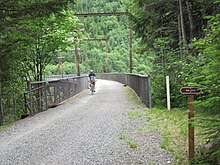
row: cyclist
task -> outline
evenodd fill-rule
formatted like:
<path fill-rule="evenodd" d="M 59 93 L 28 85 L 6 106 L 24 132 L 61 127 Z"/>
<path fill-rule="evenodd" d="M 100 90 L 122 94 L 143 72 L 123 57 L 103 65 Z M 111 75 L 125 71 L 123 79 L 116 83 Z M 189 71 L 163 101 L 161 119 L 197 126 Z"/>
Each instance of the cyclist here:
<path fill-rule="evenodd" d="M 91 70 L 88 76 L 88 80 L 90 83 L 90 88 L 92 83 L 93 84 L 95 88 L 95 86 L 96 76 L 94 72 L 94 70 Z"/>

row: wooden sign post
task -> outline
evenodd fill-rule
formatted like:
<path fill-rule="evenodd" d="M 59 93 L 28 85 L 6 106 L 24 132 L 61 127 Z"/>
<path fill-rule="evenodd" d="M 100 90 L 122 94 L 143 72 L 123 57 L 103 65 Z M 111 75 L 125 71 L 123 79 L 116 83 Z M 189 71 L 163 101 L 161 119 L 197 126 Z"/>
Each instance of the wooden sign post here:
<path fill-rule="evenodd" d="M 189 121 L 188 128 L 188 140 L 189 144 L 188 142 L 189 147 L 188 145 L 189 149 L 189 160 L 191 160 L 193 158 L 194 154 L 195 147 L 194 142 L 194 128 L 192 124 L 194 115 L 194 106 L 193 108 L 194 95 L 190 94 L 189 96 L 188 94 L 188 111 L 189 109 L 188 116 Z"/>
<path fill-rule="evenodd" d="M 187 94 L 188 96 L 188 111 L 189 109 L 188 116 L 189 121 L 188 128 L 188 141 L 189 153 L 188 151 L 189 155 L 189 160 L 191 160 L 193 158 L 194 154 L 195 147 L 194 142 L 194 128 L 192 124 L 194 115 L 194 109 L 193 105 L 194 97 L 195 94 L 200 94 L 201 92 L 201 90 L 197 87 L 182 87 L 180 90 L 181 93 L 183 94 Z"/>

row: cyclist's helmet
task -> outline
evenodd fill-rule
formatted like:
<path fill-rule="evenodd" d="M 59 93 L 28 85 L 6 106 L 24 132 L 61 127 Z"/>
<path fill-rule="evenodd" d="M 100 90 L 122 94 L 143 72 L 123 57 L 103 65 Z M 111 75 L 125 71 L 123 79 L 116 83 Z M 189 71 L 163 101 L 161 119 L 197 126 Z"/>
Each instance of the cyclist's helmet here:
<path fill-rule="evenodd" d="M 91 70 L 90 73 L 93 73 L 94 71 L 95 70 Z"/>

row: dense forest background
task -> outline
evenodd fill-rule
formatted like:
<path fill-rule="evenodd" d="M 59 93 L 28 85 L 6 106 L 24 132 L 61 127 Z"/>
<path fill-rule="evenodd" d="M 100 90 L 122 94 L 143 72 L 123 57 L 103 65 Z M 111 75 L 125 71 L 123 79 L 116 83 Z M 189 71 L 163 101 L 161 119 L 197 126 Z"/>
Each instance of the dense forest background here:
<path fill-rule="evenodd" d="M 92 69 L 94 69 L 96 73 L 109 72 L 129 72 L 129 29 L 130 23 L 129 19 L 128 14 L 118 16 L 97 16 L 79 17 L 80 21 L 82 24 L 78 32 L 81 35 L 79 44 L 78 45 L 80 60 L 80 73 L 88 73 Z M 77 1 L 76 5 L 71 6 L 75 14 L 100 13 L 107 13 L 122 12 L 126 12 L 125 6 L 119 1 L 110 1 L 106 0 L 100 1 L 95 1 L 84 0 L 80 1 Z M 57 70 L 57 66 L 56 59 L 54 59 L 54 63 L 52 65 L 48 65 L 46 69 L 46 74 L 55 74 L 63 72 L 65 74 L 76 73 L 75 61 L 74 46 L 67 52 L 61 52 L 60 54 L 62 57 L 62 67 L 58 67 L 59 69 Z M 150 72 L 151 68 L 149 65 L 151 61 L 147 59 L 152 57 L 150 57 L 134 51 L 133 54 L 133 72 L 136 73 L 146 74 Z M 138 50 L 138 45 L 139 39 L 133 39 L 133 48 Z"/>
<path fill-rule="evenodd" d="M 171 81 L 171 100 L 172 108 L 186 108 L 187 98 L 180 94 L 179 89 L 184 86 L 196 86 L 202 89 L 202 94 L 196 96 L 195 106 L 196 120 L 196 126 L 201 126 L 203 129 L 203 133 L 213 146 L 211 151 L 203 152 L 200 150 L 201 159 L 198 159 L 195 164 L 216 164 L 211 161 L 216 158 L 220 159 L 220 147 L 219 143 L 220 139 L 220 99 L 219 95 L 220 89 L 220 18 L 220 0 L 210 0 L 206 1 L 200 0 L 171 1 L 155 0 L 144 1 L 142 0 L 134 0 L 125 2 L 127 9 L 131 15 L 129 18 L 133 20 L 135 33 L 141 40 L 139 53 L 144 52 L 149 56 L 153 57 L 153 63 L 151 70 L 153 90 L 153 97 L 154 105 L 165 106 L 166 100 L 164 93 L 165 93 L 165 76 L 169 76 Z"/>
<path fill-rule="evenodd" d="M 57 1 L 47 0 L 3 0 L 0 3 L 0 31 L 1 35 L 0 42 L 0 96 L 15 97 L 15 93 L 19 100 L 26 89 L 26 84 L 27 80 L 36 81 L 40 81 L 44 80 L 44 75 L 59 74 L 76 74 L 75 49 L 77 44 L 79 52 L 80 74 L 88 73 L 90 69 L 94 69 L 96 73 L 109 72 L 129 72 L 130 59 L 129 58 L 129 30 L 131 24 L 133 29 L 132 52 L 132 73 L 140 74 L 144 75 L 151 74 L 152 82 L 152 98 L 154 106 L 166 106 L 165 76 L 170 76 L 171 86 L 171 98 L 172 108 L 186 108 L 186 97 L 180 94 L 179 89 L 183 86 L 198 86 L 203 90 L 202 94 L 196 96 L 195 108 L 197 114 L 202 114 L 203 118 L 196 119 L 196 124 L 205 128 L 205 132 L 209 141 L 219 145 L 220 127 L 220 52 L 220 0 L 178 0 L 174 1 L 160 0 L 79 0 L 71 1 L 61 0 Z M 127 15 L 103 17 L 96 16 L 92 17 L 77 17 L 73 14 L 88 13 L 105 13 L 122 12 L 127 12 Z M 213 158 L 220 157 L 220 150 L 215 148 L 209 154 Z"/>

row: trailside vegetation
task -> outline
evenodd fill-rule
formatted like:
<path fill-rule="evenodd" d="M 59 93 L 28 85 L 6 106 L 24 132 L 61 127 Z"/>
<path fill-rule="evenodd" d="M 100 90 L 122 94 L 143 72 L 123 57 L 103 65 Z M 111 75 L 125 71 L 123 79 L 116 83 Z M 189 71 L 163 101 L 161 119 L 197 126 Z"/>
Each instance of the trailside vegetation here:
<path fill-rule="evenodd" d="M 80 25 L 78 19 L 74 16 L 69 6 L 70 4 L 74 4 L 74 1 L 58 0 L 60 1 L 52 0 L 15 0 L 2 0 L 0 3 L 0 31 L 1 35 L 0 40 L 0 124 L 4 123 L 3 116 L 8 120 L 13 119 L 20 118 L 20 113 L 22 113 L 24 101 L 22 100 L 24 93 L 27 88 L 27 80 L 34 81 L 42 81 L 46 65 L 50 63 L 51 59 L 61 50 L 65 50 L 68 45 L 77 43 L 77 40 L 71 43 L 68 39 Z M 19 109 L 13 114 L 9 114 L 13 112 L 12 107 Z"/>
<path fill-rule="evenodd" d="M 16 1 L 10 0 L 4 0 L 0 2 L 0 31 L 1 35 L 0 42 L 0 63 L 1 61 L 0 76 L 1 84 L 4 85 L 7 80 L 13 80 L 17 77 L 22 77 L 20 72 L 16 76 L 17 71 L 23 71 L 21 70 L 27 67 L 22 64 L 25 55 L 28 59 L 28 56 L 34 54 L 40 54 L 40 50 L 45 49 L 45 45 L 40 46 L 40 43 L 45 42 L 51 45 L 51 40 L 55 45 L 58 37 L 57 33 L 55 40 L 53 40 L 52 32 L 55 30 L 55 25 L 60 26 L 58 21 L 55 24 L 55 17 L 63 17 L 67 16 L 61 12 L 65 9 L 68 9 L 69 1 L 61 0 L 62 1 L 43 0 L 45 1 L 33 0 L 26 1 L 20 0 Z M 65 27 L 56 27 L 56 28 L 61 30 Z M 64 39 L 60 37 L 59 41 L 61 41 L 57 45 Z M 44 40 L 48 38 L 48 41 Z M 35 71 L 32 69 L 33 73 Z M 32 48 L 35 47 L 35 50 Z"/>
<path fill-rule="evenodd" d="M 133 21 L 134 29 L 137 35 L 141 38 L 142 52 L 150 52 L 154 54 L 153 68 L 151 73 L 153 88 L 153 100 L 155 106 L 166 106 L 165 76 L 169 76 L 171 81 L 171 102 L 173 108 L 186 108 L 187 100 L 185 96 L 181 95 L 179 91 L 182 86 L 196 86 L 201 88 L 203 92 L 196 97 L 195 106 L 197 119 L 196 117 L 195 125 L 203 128 L 203 135 L 207 138 L 207 142 L 212 146 L 207 149 L 209 150 L 197 151 L 202 153 L 194 159 L 194 164 L 199 162 L 208 163 L 215 163 L 219 161 L 220 155 L 219 145 L 220 143 L 220 99 L 219 95 L 220 85 L 220 39 L 220 0 L 199 0 L 193 1 L 189 0 L 183 1 L 148 0 L 148 1 L 139 0 L 125 1 L 124 2 L 131 15 L 130 17 Z"/>

